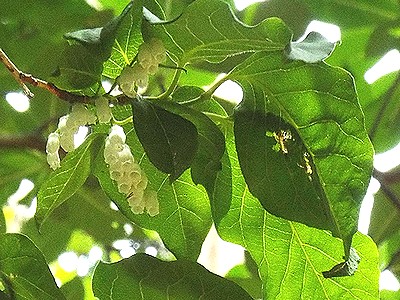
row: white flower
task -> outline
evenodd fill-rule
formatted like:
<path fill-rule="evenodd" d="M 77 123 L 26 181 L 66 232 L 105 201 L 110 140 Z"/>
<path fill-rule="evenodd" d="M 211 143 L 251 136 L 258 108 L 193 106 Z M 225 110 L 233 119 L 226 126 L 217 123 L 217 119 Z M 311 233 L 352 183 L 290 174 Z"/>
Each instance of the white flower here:
<path fill-rule="evenodd" d="M 46 149 L 46 153 L 55 153 L 59 151 L 60 145 L 60 137 L 58 133 L 57 132 L 53 132 L 51 133 L 50 133 L 47 140 Z"/>
<path fill-rule="evenodd" d="M 150 216 L 154 216 L 158 214 L 159 214 L 159 203 L 157 197 L 157 192 L 153 190 L 146 190 L 143 197 L 145 204 L 146 210 Z"/>
<path fill-rule="evenodd" d="M 104 97 L 99 97 L 95 99 L 96 112 L 99 123 L 109 123 L 111 119 L 112 115 L 111 109 L 109 105 L 109 102 L 107 98 L 103 96 Z"/>
<path fill-rule="evenodd" d="M 104 154 L 104 158 L 109 168 L 110 178 L 114 180 L 120 193 L 127 195 L 129 204 L 133 213 L 138 214 L 144 212 L 146 206 L 143 197 L 147 190 L 148 182 L 148 178 L 140 166 L 135 160 L 129 147 L 125 142 L 126 138 L 123 128 L 115 124 L 111 129 L 109 134 L 105 141 Z M 154 203 L 154 194 L 150 193 L 151 197 L 149 209 L 147 210 L 151 215 L 155 215 L 155 212 L 158 211 L 157 204 Z"/>
<path fill-rule="evenodd" d="M 60 158 L 58 152 L 53 152 L 55 153 L 48 153 L 47 156 L 47 161 L 51 169 L 55 170 L 56 169 L 60 167 Z"/>

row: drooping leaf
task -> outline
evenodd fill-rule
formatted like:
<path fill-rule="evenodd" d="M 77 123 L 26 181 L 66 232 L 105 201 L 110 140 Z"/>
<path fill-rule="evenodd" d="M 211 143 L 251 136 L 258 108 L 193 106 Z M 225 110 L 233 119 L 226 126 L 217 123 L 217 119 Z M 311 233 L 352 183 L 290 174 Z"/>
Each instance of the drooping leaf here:
<path fill-rule="evenodd" d="M 228 280 L 213 274 L 197 263 L 186 260 L 179 260 L 171 262 L 164 262 L 145 254 L 137 254 L 129 258 L 113 264 L 106 264 L 100 263 L 96 268 L 93 279 L 93 289 L 95 296 L 104 299 L 106 298 L 116 300 L 121 299 L 126 299 L 127 295 L 133 299 L 147 299 L 151 300 L 166 299 L 185 299 L 189 300 L 194 299 L 252 299 L 243 289 L 234 283 Z"/>
<path fill-rule="evenodd" d="M 150 160 L 157 168 L 163 172 L 171 175 L 171 181 L 177 179 L 191 164 L 197 151 L 198 143 L 198 133 L 196 127 L 188 120 L 178 115 L 164 109 L 159 106 L 147 101 L 135 101 L 132 103 L 133 113 L 133 121 L 135 130 Z"/>
<path fill-rule="evenodd" d="M 43 223 L 52 212 L 56 208 L 74 194 L 85 182 L 90 173 L 91 165 L 92 161 L 97 154 L 99 145 L 99 141 L 103 135 L 99 134 L 91 134 L 80 147 L 72 152 L 68 153 L 61 163 L 61 167 L 52 172 L 46 182 L 41 187 L 38 193 L 37 212 L 36 210 L 35 219 L 40 229 Z"/>
<path fill-rule="evenodd" d="M 221 159 L 225 149 L 225 141 L 224 136 L 220 130 L 206 115 L 191 108 L 170 102 L 160 102 L 159 105 L 163 108 L 180 116 L 187 119 L 195 125 L 198 135 L 198 148 L 191 165 L 191 175 L 194 183 L 203 185 L 209 193 L 211 192 L 214 187 L 216 176 L 221 169 Z"/>
<path fill-rule="evenodd" d="M 265 50 L 267 51 L 284 49 L 290 41 L 291 36 L 291 32 L 281 20 L 277 18 L 268 19 L 253 27 L 246 26 L 234 17 L 228 5 L 222 1 L 206 0 L 195 1 L 188 5 L 179 18 L 174 22 L 162 25 L 154 25 L 147 28 L 155 35 L 162 39 L 172 59 L 181 66 L 189 62 L 204 60 L 215 63 L 221 62 L 228 57 L 245 53 Z"/>
<path fill-rule="evenodd" d="M 16 300 L 23 299 L 41 299 L 45 300 L 49 299 L 58 300 L 65 299 L 64 295 L 59 290 L 46 262 L 40 250 L 34 245 L 30 239 L 23 235 L 12 233 L 0 234 L 0 281 L 5 288 L 5 294 Z"/>
<path fill-rule="evenodd" d="M 209 201 L 205 190 L 200 186 L 195 185 L 191 179 L 189 171 L 184 172 L 179 178 L 172 183 L 169 182 L 167 175 L 159 171 L 150 161 L 146 155 L 131 125 L 126 125 L 124 128 L 127 135 L 127 142 L 135 158 L 145 172 L 148 178 L 148 188 L 157 191 L 157 196 L 160 208 L 160 212 L 157 216 L 151 217 L 146 213 L 139 215 L 134 214 L 131 210 L 128 203 L 126 195 L 119 193 L 116 184 L 110 179 L 108 167 L 101 156 L 95 163 L 94 174 L 98 179 L 101 186 L 108 196 L 118 207 L 125 216 L 140 227 L 157 231 L 168 249 L 178 258 L 187 258 L 192 260 L 196 260 L 200 252 L 202 244 L 212 224 Z M 120 115 L 116 111 L 115 115 Z"/>
<path fill-rule="evenodd" d="M 373 150 L 364 127 L 364 119 L 350 75 L 341 69 L 333 68 L 322 63 L 316 64 L 307 64 L 300 62 L 289 62 L 278 52 L 256 53 L 233 71 L 230 76 L 241 84 L 244 90 L 244 99 L 235 113 L 235 134 L 240 164 L 251 193 L 258 198 L 264 207 L 273 214 L 319 228 L 329 230 L 336 236 L 343 240 L 346 257 L 348 257 L 352 238 L 357 229 L 359 209 L 371 175 Z"/>
<path fill-rule="evenodd" d="M 314 63 L 319 62 L 327 58 L 332 52 L 334 50 L 335 44 L 326 39 L 324 36 L 317 32 L 310 32 L 305 39 L 295 42 L 291 42 L 288 52 L 288 56 L 290 59 L 303 61 L 307 63 Z"/>
<path fill-rule="evenodd" d="M 104 64 L 103 75 L 113 79 L 117 77 L 125 66 L 131 63 L 138 52 L 139 47 L 143 42 L 141 30 L 143 5 L 143 0 L 136 0 L 129 3 L 128 5 L 119 16 L 105 27 L 107 39 L 111 35 L 115 36 L 112 47 L 111 55 Z"/>
<path fill-rule="evenodd" d="M 332 237 L 328 232 L 308 227 L 302 224 L 285 220 L 274 216 L 265 211 L 256 198 L 252 196 L 242 176 L 233 140 L 229 137 L 227 144 L 231 166 L 233 182 L 233 193 L 232 202 L 228 214 L 225 215 L 217 226 L 217 230 L 223 239 L 241 245 L 247 249 L 257 264 L 263 285 L 263 298 L 268 299 L 296 299 L 300 295 L 305 299 L 334 299 L 342 297 L 349 299 L 379 299 L 378 280 L 379 282 L 378 254 L 375 246 L 371 239 L 360 234 L 355 235 L 353 245 L 361 259 L 358 269 L 352 277 L 345 277 L 324 279 L 323 273 L 344 260 L 341 253 L 342 245 L 340 240 Z"/>

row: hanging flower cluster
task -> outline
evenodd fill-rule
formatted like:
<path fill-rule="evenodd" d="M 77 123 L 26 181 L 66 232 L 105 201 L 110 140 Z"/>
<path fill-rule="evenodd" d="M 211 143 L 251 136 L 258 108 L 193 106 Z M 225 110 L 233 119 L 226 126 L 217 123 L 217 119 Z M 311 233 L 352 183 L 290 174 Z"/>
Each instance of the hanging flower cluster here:
<path fill-rule="evenodd" d="M 112 116 L 111 109 L 109 105 L 107 97 L 98 97 L 95 102 L 97 116 L 91 111 L 82 103 L 77 103 L 72 106 L 71 113 L 61 117 L 59 121 L 57 130 L 49 135 L 46 146 L 47 160 L 51 168 L 54 170 L 60 167 L 60 162 L 59 151 L 60 145 L 67 153 L 75 149 L 74 142 L 74 136 L 80 126 L 84 126 L 92 124 L 95 124 L 97 119 L 101 123 L 108 123 Z"/>
<path fill-rule="evenodd" d="M 149 75 L 154 75 L 157 71 L 160 63 L 164 62 L 166 58 L 166 51 L 164 45 L 160 40 L 154 38 L 144 43 L 139 48 L 137 60 L 133 66 L 126 66 L 122 71 L 117 81 L 122 92 L 129 97 L 133 98 L 142 90 L 147 88 L 149 80 Z"/>
<path fill-rule="evenodd" d="M 134 158 L 128 145 L 125 143 L 126 137 L 122 127 L 114 125 L 111 130 L 105 141 L 104 158 L 109 167 L 110 176 L 117 184 L 119 192 L 127 195 L 129 204 L 133 213 L 140 214 L 146 209 L 149 215 L 153 216 L 159 214 L 159 207 L 157 198 L 157 194 L 155 191 L 147 189 L 148 179 L 146 175 Z"/>

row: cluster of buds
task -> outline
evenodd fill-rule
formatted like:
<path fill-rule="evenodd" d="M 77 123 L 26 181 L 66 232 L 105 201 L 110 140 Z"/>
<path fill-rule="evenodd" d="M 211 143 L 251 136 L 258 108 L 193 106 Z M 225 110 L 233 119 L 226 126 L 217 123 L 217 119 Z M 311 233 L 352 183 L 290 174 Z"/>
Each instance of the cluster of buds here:
<path fill-rule="evenodd" d="M 109 105 L 107 97 L 98 97 L 95 101 L 96 111 L 96 115 L 91 111 L 82 103 L 77 103 L 72 106 L 71 113 L 61 117 L 59 121 L 57 130 L 49 135 L 46 146 L 47 160 L 50 166 L 53 170 L 60 167 L 60 158 L 58 153 L 60 146 L 67 152 L 73 151 L 75 149 L 74 140 L 74 136 L 80 126 L 95 124 L 97 120 L 101 123 L 109 123 L 112 116 L 111 109 Z"/>
<path fill-rule="evenodd" d="M 140 214 L 146 210 L 150 216 L 158 215 L 159 211 L 159 207 L 156 192 L 147 188 L 148 183 L 148 179 L 146 175 L 134 158 L 129 147 L 126 143 L 126 137 L 122 127 L 114 125 L 106 139 L 104 151 L 104 158 L 109 167 L 110 178 L 116 182 L 119 192 L 127 195 L 129 204 L 133 213 Z"/>
<path fill-rule="evenodd" d="M 122 92 L 129 97 L 133 98 L 137 95 L 138 91 L 147 89 L 149 80 L 149 75 L 154 75 L 157 71 L 160 63 L 164 62 L 166 58 L 166 51 L 164 45 L 160 40 L 154 38 L 149 41 L 142 44 L 139 48 L 137 60 L 133 66 L 126 66 L 122 71 L 117 81 Z"/>

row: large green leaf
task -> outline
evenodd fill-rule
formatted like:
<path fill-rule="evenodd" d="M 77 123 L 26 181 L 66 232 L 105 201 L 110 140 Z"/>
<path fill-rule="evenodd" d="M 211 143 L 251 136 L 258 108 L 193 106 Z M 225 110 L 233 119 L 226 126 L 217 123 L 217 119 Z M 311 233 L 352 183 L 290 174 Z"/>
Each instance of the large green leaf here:
<path fill-rule="evenodd" d="M 73 195 L 85 182 L 90 173 L 91 163 L 98 151 L 98 141 L 105 136 L 99 134 L 91 134 L 80 147 L 72 152 L 68 153 L 66 157 L 62 160 L 61 167 L 52 172 L 46 182 L 41 187 L 37 195 L 38 201 L 35 217 L 37 223 L 40 228 L 44 222 L 53 210 Z"/>
<path fill-rule="evenodd" d="M 113 264 L 106 264 L 100 263 L 97 267 L 93 279 L 93 289 L 95 296 L 101 299 L 127 299 L 127 295 L 133 299 L 147 299 L 151 300 L 166 299 L 183 299 L 187 300 L 196 299 L 252 299 L 241 287 L 230 281 L 213 274 L 197 263 L 186 260 L 179 260 L 171 262 L 164 262 L 145 254 L 137 254 L 132 257 Z"/>
<path fill-rule="evenodd" d="M 210 228 L 212 222 L 211 218 L 210 207 L 207 194 L 203 188 L 194 184 L 188 170 L 171 184 L 168 179 L 169 176 L 161 172 L 150 162 L 143 149 L 131 125 L 126 125 L 124 128 L 127 135 L 127 142 L 130 147 L 135 159 L 139 161 L 141 167 L 145 172 L 149 180 L 149 189 L 157 191 L 157 194 L 160 208 L 160 212 L 157 216 L 151 217 L 147 214 L 137 215 L 133 214 L 129 206 L 126 196 L 118 192 L 116 185 L 110 178 L 108 168 L 100 154 L 95 164 L 94 174 L 98 179 L 103 189 L 112 201 L 114 201 L 122 213 L 130 220 L 141 227 L 157 231 L 168 248 L 177 258 L 188 258 L 192 260 L 196 260 L 200 252 L 201 246 Z M 130 110 L 124 110 L 128 115 Z M 120 115 L 117 111 L 114 115 Z"/>
<path fill-rule="evenodd" d="M 228 77 L 240 83 L 244 90 L 244 99 L 235 112 L 235 134 L 240 164 L 251 193 L 256 196 L 267 210 L 275 215 L 323 229 L 327 229 L 344 241 L 346 257 L 349 253 L 352 235 L 357 231 L 358 212 L 371 175 L 373 149 L 364 128 L 364 119 L 350 75 L 341 69 L 331 67 L 324 64 L 306 64 L 299 62 L 288 61 L 278 52 L 260 53 L 255 54 L 235 69 Z"/>
<path fill-rule="evenodd" d="M 145 100 L 132 101 L 134 127 L 137 135 L 147 155 L 152 163 L 160 170 L 171 175 L 171 181 L 177 179 L 191 164 L 197 151 L 198 143 L 198 133 L 196 128 L 193 123 L 188 120 L 157 105 Z"/>
<path fill-rule="evenodd" d="M 9 234 L 0 234 L 0 281 L 5 288 L 5 293 L 9 295 L 11 299 L 19 300 L 20 299 L 27 299 L 31 300 L 40 299 L 44 300 L 49 299 L 60 300 L 66 298 L 57 287 L 56 283 L 40 250 L 34 245 L 30 239 L 23 235 L 19 234 Z"/>
<path fill-rule="evenodd" d="M 223 239 L 242 245 L 248 250 L 258 266 L 261 279 L 263 283 L 263 299 L 298 299 L 300 294 L 304 299 L 378 299 L 379 292 L 378 287 L 379 272 L 378 265 L 378 254 L 375 246 L 371 239 L 360 234 L 355 235 L 353 245 L 361 259 L 358 269 L 353 276 L 327 279 L 323 277 L 322 272 L 331 268 L 342 260 L 341 249 L 341 241 L 332 237 L 328 232 L 305 226 L 305 225 L 275 217 L 264 210 L 257 199 L 252 196 L 242 176 L 232 138 L 227 145 L 232 167 L 233 189 L 233 196 L 229 212 L 222 219 L 216 228 Z"/>
<path fill-rule="evenodd" d="M 116 78 L 125 66 L 130 64 L 138 52 L 139 47 L 143 42 L 141 31 L 143 8 L 143 0 L 136 0 L 129 3 L 128 5 L 121 14 L 114 22 L 118 23 L 114 42 L 112 48 L 111 55 L 104 64 L 103 75 L 104 75 L 110 78 Z M 112 22 L 110 28 L 115 25 Z"/>
<path fill-rule="evenodd" d="M 199 0 L 194 2 L 187 6 L 182 15 L 174 22 L 162 25 L 152 25 L 149 29 L 155 35 L 160 37 L 164 42 L 172 59 L 181 66 L 189 62 L 204 60 L 215 63 L 223 61 L 228 57 L 249 52 L 253 52 L 263 50 L 277 50 L 284 49 L 291 39 L 291 33 L 284 23 L 280 19 L 274 18 L 268 19 L 254 27 L 245 26 L 234 17 L 228 5 L 222 1 L 208 0 Z"/>

